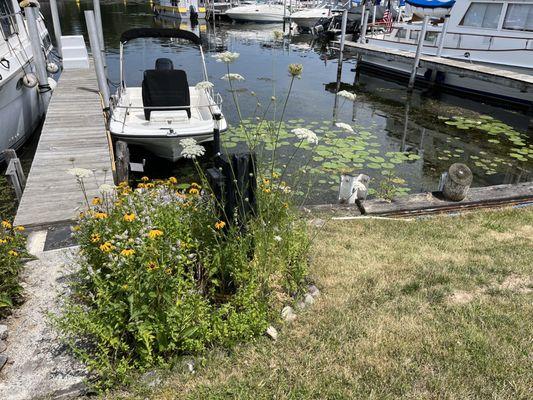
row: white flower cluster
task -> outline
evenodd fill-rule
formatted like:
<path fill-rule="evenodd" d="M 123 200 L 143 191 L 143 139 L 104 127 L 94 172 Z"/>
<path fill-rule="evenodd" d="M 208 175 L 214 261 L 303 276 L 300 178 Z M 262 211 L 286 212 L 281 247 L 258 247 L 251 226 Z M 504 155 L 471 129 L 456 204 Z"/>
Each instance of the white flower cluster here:
<path fill-rule="evenodd" d="M 115 191 L 115 186 L 108 184 L 103 184 L 99 186 L 99 191 L 103 194 L 113 194 Z"/>
<path fill-rule="evenodd" d="M 230 81 L 234 80 L 238 81 L 242 81 L 246 79 L 241 75 L 236 73 L 228 73 L 230 74 L 226 74 L 220 78 L 223 80 Z"/>
<path fill-rule="evenodd" d="M 217 60 L 217 62 L 223 62 L 228 64 L 232 63 L 238 58 L 240 54 L 235 52 L 226 51 L 221 53 L 211 56 Z"/>
<path fill-rule="evenodd" d="M 346 99 L 353 102 L 354 101 L 356 100 L 356 94 L 349 92 L 345 90 L 343 90 L 339 92 L 338 91 L 337 95 Z"/>
<path fill-rule="evenodd" d="M 210 89 L 214 87 L 214 84 L 208 81 L 201 81 L 196 84 L 195 87 L 198 90 L 206 90 Z"/>
<path fill-rule="evenodd" d="M 354 133 L 354 129 L 350 125 L 345 123 L 339 122 L 340 123 L 336 123 L 335 126 L 344 130 L 348 132 Z"/>
<path fill-rule="evenodd" d="M 301 140 L 307 140 L 308 143 L 317 144 L 318 144 L 318 138 L 316 134 L 312 131 L 306 128 L 297 128 L 292 130 L 293 133 Z"/>
<path fill-rule="evenodd" d="M 77 178 L 87 178 L 92 176 L 93 174 L 93 172 L 91 170 L 82 168 L 72 168 L 68 170 L 67 169 L 67 173 L 76 177 Z"/>
<path fill-rule="evenodd" d="M 180 144 L 183 148 L 181 154 L 184 158 L 194 159 L 197 157 L 203 156 L 205 153 L 205 148 L 202 146 L 197 144 L 196 140 L 191 138 L 181 139 Z"/>

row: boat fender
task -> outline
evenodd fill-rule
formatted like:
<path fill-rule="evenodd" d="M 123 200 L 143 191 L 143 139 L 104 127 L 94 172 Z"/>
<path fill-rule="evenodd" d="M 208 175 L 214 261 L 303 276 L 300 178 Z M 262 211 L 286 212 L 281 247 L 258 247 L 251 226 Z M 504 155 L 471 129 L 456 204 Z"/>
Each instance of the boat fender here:
<path fill-rule="evenodd" d="M 54 74 L 58 72 L 59 68 L 59 67 L 56 63 L 52 62 L 48 62 L 46 66 L 46 68 L 49 73 Z"/>
<path fill-rule="evenodd" d="M 54 91 L 57 86 L 57 81 L 50 77 L 48 77 L 48 84 L 51 90 Z"/>
<path fill-rule="evenodd" d="M 27 75 L 26 73 L 22 79 L 23 85 L 28 88 L 32 88 L 36 86 L 38 84 L 38 80 L 35 74 L 31 73 L 28 73 Z"/>
<path fill-rule="evenodd" d="M 39 7 L 39 2 L 36 0 L 24 0 L 19 3 L 20 8 L 33 7 Z"/>

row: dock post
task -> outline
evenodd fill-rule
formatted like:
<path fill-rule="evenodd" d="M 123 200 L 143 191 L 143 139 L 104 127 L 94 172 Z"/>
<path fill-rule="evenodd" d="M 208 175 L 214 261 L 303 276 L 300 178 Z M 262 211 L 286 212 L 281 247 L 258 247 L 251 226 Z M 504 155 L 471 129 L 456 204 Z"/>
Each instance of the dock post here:
<path fill-rule="evenodd" d="M 61 38 L 62 34 L 58 10 L 57 5 L 57 0 L 50 0 L 50 6 L 54 32 L 56 49 L 60 57 L 62 57 L 62 49 Z"/>
<path fill-rule="evenodd" d="M 33 57 L 34 59 L 36 72 L 39 83 L 39 89 L 43 102 L 47 106 L 51 97 L 52 91 L 48 82 L 48 75 L 46 67 L 46 62 L 42 48 L 41 38 L 37 26 L 37 6 L 32 3 L 25 9 L 28 31 L 30 38 Z"/>
<path fill-rule="evenodd" d="M 23 171 L 20 161 L 17 156 L 15 150 L 11 149 L 6 149 L 1 153 L 3 153 L 7 167 L 5 175 L 7 175 L 15 191 L 18 202 L 21 200 L 23 191 L 26 185 L 26 178 Z"/>
<path fill-rule="evenodd" d="M 214 132 L 213 130 L 214 135 L 213 140 L 214 138 L 214 150 L 215 156 L 219 156 L 221 153 L 220 129 L 220 121 L 222 117 L 223 116 L 219 113 L 215 113 L 213 114 L 214 126 Z"/>
<path fill-rule="evenodd" d="M 123 182 L 129 182 L 129 173 L 130 155 L 128 146 L 126 142 L 120 140 L 116 142 L 116 183 L 117 185 Z"/>
<path fill-rule="evenodd" d="M 101 17 L 100 0 L 93 0 L 94 16 L 99 44 L 100 51 L 102 56 L 102 60 L 104 67 L 104 71 L 107 80 L 107 66 L 105 50 L 105 45 L 103 33 L 102 21 Z"/>
<path fill-rule="evenodd" d="M 450 15 L 446 15 L 444 21 L 440 39 L 437 52 L 437 57 L 441 57 L 441 56 L 445 42 L 445 37 L 447 33 L 449 19 Z"/>
<path fill-rule="evenodd" d="M 341 34 L 339 50 L 339 56 L 337 72 L 336 93 L 339 92 L 341 83 L 342 76 L 343 56 L 345 44 L 345 41 L 347 25 L 348 9 L 344 9 L 342 16 L 341 29 Z M 334 110 L 333 117 L 335 120 L 336 114 L 338 101 L 338 97 L 339 96 L 335 95 L 334 106 Z"/>
<path fill-rule="evenodd" d="M 363 5 L 362 18 L 362 22 L 361 20 L 362 26 L 362 27 L 360 39 L 360 43 L 364 43 L 364 41 L 366 37 L 366 33 L 367 29 L 370 11 L 369 9 L 366 13 L 365 11 L 365 7 Z"/>
<path fill-rule="evenodd" d="M 109 98 L 110 98 L 104 66 L 102 58 L 102 54 L 100 50 L 94 14 L 92 10 L 85 10 L 85 17 L 89 36 L 89 40 L 91 49 L 94 59 L 97 78 L 100 92 L 103 98 L 104 106 L 106 110 L 109 108 Z"/>
<path fill-rule="evenodd" d="M 429 16 L 425 15 L 422 27 L 418 41 L 415 57 L 411 73 L 408 85 L 408 90 L 411 91 L 413 90 L 417 71 L 425 38 L 427 29 L 427 25 L 429 20 Z"/>

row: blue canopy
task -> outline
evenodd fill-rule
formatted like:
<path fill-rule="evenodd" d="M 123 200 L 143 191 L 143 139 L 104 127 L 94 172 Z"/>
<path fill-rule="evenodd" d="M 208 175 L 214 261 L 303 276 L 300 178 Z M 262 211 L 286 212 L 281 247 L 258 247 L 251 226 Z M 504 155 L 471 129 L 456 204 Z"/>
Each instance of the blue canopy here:
<path fill-rule="evenodd" d="M 450 8 L 454 5 L 456 1 L 454 0 L 406 0 L 406 4 L 407 3 L 415 7 L 428 8 Z"/>

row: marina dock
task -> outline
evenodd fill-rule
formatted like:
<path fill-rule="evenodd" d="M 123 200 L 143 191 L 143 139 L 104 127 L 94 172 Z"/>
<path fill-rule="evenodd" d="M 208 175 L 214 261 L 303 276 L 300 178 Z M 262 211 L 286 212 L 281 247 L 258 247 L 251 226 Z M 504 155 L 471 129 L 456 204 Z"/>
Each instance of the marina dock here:
<path fill-rule="evenodd" d="M 533 92 L 533 76 L 510 71 L 452 59 L 427 55 L 421 55 L 420 60 L 419 67 L 435 69 L 439 71 L 455 73 L 463 77 L 473 78 L 482 81 L 490 82 L 517 89 L 523 92 Z M 351 41 L 345 41 L 344 45 L 347 52 L 354 52 L 363 56 L 368 55 L 381 58 L 388 61 L 396 61 L 412 65 L 415 59 L 415 54 L 411 52 L 381 47 L 365 43 L 359 43 Z"/>
<path fill-rule="evenodd" d="M 94 176 L 84 180 L 88 198 L 98 195 L 98 186 L 104 183 L 113 183 L 111 152 L 106 132 L 100 97 L 93 63 L 90 68 L 67 70 L 63 71 L 50 103 L 38 146 L 31 168 L 15 220 L 15 224 L 30 227 L 43 227 L 72 221 L 86 206 L 84 196 L 74 176 L 67 173 L 70 168 L 85 168 L 93 171 Z"/>

